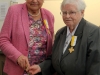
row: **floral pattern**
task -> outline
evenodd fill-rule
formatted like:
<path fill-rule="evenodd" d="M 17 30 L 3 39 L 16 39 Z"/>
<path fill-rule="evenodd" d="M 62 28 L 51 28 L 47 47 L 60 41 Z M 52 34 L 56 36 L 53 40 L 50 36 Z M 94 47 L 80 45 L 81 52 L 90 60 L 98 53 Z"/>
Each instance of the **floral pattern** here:
<path fill-rule="evenodd" d="M 35 21 L 33 20 L 31 16 L 29 16 L 29 20 L 30 24 L 29 28 L 30 32 L 30 40 L 28 45 L 29 47 L 28 53 L 29 51 L 28 56 L 30 64 L 30 65 L 37 64 L 43 61 L 44 59 L 45 61 L 46 56 L 47 42 L 47 35 L 45 27 L 42 22 L 42 19 Z"/>

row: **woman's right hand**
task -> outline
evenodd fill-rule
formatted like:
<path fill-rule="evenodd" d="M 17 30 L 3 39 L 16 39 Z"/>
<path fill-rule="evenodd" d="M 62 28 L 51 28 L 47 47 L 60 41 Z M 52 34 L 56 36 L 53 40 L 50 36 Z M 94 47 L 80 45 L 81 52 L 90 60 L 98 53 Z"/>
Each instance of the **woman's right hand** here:
<path fill-rule="evenodd" d="M 23 55 L 19 56 L 19 58 L 17 60 L 17 61 L 20 66 L 21 67 L 25 70 L 28 71 L 30 66 L 29 62 L 27 57 Z"/>
<path fill-rule="evenodd" d="M 35 64 L 31 66 L 30 67 L 28 72 L 30 73 L 28 74 L 35 75 L 40 72 L 41 72 L 41 69 L 39 65 L 35 65 Z"/>

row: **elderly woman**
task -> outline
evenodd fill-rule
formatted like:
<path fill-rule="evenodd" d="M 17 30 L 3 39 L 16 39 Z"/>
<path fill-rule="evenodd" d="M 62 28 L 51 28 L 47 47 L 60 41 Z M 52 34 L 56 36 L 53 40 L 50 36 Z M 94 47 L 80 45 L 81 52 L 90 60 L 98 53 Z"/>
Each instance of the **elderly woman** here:
<path fill-rule="evenodd" d="M 30 66 L 35 64 L 39 64 L 44 65 L 43 62 L 51 53 L 52 45 L 54 30 L 54 17 L 51 12 L 43 8 L 41 8 L 44 1 L 45 0 L 26 0 L 26 2 L 22 4 L 19 4 L 9 7 L 8 12 L 5 19 L 2 29 L 0 33 L 0 48 L 5 55 L 6 55 L 6 59 L 4 67 L 4 72 L 8 74 L 6 75 L 27 75 L 27 72 Z M 42 75 L 41 73 L 38 75 Z"/>
<path fill-rule="evenodd" d="M 66 25 L 66 26 L 60 29 L 56 34 L 54 43 L 53 48 L 52 56 L 51 61 L 54 69 L 57 73 L 57 75 L 100 75 L 100 34 L 99 27 L 87 21 L 83 18 L 86 5 L 83 0 L 63 0 L 62 4 L 61 5 L 61 13 L 63 20 Z M 35 70 L 39 69 L 34 66 L 33 65 L 30 69 L 30 73 L 34 74 L 36 72 L 33 70 L 37 69 Z M 47 68 L 47 67 L 41 66 L 40 64 L 40 71 L 44 72 Z M 50 61 L 49 59 L 45 61 L 45 65 L 50 65 Z M 48 66 L 49 69 L 51 67 L 49 66 Z M 48 71 L 48 75 L 50 75 L 49 73 Z M 36 66 L 38 66 L 37 64 Z M 46 75 L 45 73 L 44 75 Z"/>

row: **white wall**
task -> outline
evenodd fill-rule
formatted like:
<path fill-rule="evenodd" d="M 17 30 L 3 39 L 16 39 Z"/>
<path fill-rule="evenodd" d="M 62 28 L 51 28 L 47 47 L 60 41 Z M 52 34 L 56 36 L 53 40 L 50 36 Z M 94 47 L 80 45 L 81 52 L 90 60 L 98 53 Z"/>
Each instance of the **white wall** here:
<path fill-rule="evenodd" d="M 9 7 L 10 5 L 10 1 L 12 0 L 0 0 L 0 3 L 5 3 L 5 1 L 8 5 Z M 3 24 L 4 20 L 0 20 L 0 30 Z"/>

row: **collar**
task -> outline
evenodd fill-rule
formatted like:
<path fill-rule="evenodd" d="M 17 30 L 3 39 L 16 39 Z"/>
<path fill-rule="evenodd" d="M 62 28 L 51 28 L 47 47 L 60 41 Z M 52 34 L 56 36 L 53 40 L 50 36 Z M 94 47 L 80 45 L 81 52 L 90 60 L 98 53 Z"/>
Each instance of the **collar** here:
<path fill-rule="evenodd" d="M 66 38 L 69 34 L 73 36 L 74 35 L 77 28 L 79 24 L 77 25 L 76 26 L 72 33 L 70 31 L 68 25 L 67 28 L 67 33 Z"/>

